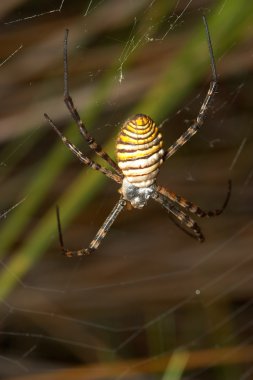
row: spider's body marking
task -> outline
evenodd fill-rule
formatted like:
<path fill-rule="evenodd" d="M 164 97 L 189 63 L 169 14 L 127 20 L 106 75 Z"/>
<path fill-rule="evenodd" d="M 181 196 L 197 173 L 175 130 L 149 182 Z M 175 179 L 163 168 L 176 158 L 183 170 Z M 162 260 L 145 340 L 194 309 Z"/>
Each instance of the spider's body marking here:
<path fill-rule="evenodd" d="M 160 167 L 163 161 L 164 151 L 162 148 L 163 143 L 162 136 L 154 122 L 150 117 L 142 114 L 137 114 L 125 122 L 118 136 L 116 147 L 116 154 L 119 168 L 121 169 L 124 176 L 122 191 L 124 197 L 131 202 L 130 194 L 135 194 L 138 192 L 136 188 L 144 189 L 140 195 L 142 199 L 144 194 L 149 195 L 150 191 L 149 187 L 155 183 Z M 138 207 L 135 201 L 132 206 Z"/>

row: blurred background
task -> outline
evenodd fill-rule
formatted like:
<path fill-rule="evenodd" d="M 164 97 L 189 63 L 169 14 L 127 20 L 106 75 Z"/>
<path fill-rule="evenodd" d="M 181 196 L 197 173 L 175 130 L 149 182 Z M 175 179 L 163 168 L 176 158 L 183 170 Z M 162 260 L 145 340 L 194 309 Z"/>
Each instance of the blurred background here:
<path fill-rule="evenodd" d="M 253 75 L 253 3 L 249 1 L 227 0 L 106 0 L 102 1 L 56 0 L 8 0 L 1 1 L 0 70 L 1 119 L 0 124 L 0 258 L 1 262 L 0 283 L 0 378 L 5 379 L 193 379 L 253 379 L 253 211 L 252 194 L 253 172 L 252 89 Z M 172 144 L 187 128 L 196 116 L 207 91 L 211 77 L 207 40 L 202 19 L 203 14 L 207 16 L 219 78 L 219 87 L 203 127 L 194 138 L 164 164 L 157 182 L 196 203 L 204 209 L 220 208 L 225 197 L 229 177 L 233 183 L 231 199 L 225 212 L 217 218 L 197 220 L 207 240 L 201 245 L 175 226 L 164 209 L 152 201 L 142 210 L 125 211 L 118 218 L 96 254 L 86 257 L 69 259 L 61 255 L 58 241 L 55 212 L 56 203 L 60 206 L 65 242 L 71 250 L 87 246 L 119 198 L 117 185 L 99 173 L 88 170 L 65 148 L 42 115 L 47 112 L 63 133 L 86 154 L 95 159 L 78 132 L 63 101 L 63 42 L 65 29 L 69 28 L 69 82 L 71 95 L 88 129 L 105 150 L 113 156 L 115 139 L 124 120 L 135 113 L 145 113 L 161 125 L 166 147 Z"/>

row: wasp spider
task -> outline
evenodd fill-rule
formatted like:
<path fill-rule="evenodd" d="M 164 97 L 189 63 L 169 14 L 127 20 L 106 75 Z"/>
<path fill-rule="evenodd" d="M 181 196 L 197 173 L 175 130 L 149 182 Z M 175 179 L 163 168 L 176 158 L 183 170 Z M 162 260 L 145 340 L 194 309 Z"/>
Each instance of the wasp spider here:
<path fill-rule="evenodd" d="M 65 248 L 61 228 L 59 210 L 57 206 L 57 219 L 60 245 L 64 254 L 69 257 L 74 255 L 81 256 L 90 254 L 96 250 L 119 214 L 127 205 L 140 209 L 144 207 L 150 198 L 160 203 L 168 212 L 178 226 L 200 242 L 204 241 L 204 237 L 199 226 L 185 211 L 201 217 L 211 217 L 221 214 L 229 201 L 231 190 L 231 184 L 229 180 L 227 195 L 222 208 L 212 211 L 205 211 L 182 197 L 163 187 L 156 184 L 156 179 L 162 163 L 170 157 L 192 137 L 203 124 L 205 115 L 217 85 L 217 74 L 209 30 L 205 17 L 203 16 L 211 63 L 212 77 L 208 91 L 195 121 L 169 148 L 164 150 L 162 136 L 153 120 L 148 115 L 138 114 L 128 119 L 124 124 L 119 133 L 116 144 L 117 163 L 106 153 L 101 148 L 87 130 L 76 109 L 69 93 L 68 78 L 67 46 L 68 30 L 66 30 L 64 42 L 64 101 L 79 130 L 91 149 L 111 166 L 112 171 L 96 163 L 86 156 L 63 135 L 46 113 L 44 116 L 66 146 L 82 163 L 103 174 L 121 185 L 119 191 L 121 195 L 119 200 L 97 233 L 95 237 L 87 248 L 74 251 Z"/>

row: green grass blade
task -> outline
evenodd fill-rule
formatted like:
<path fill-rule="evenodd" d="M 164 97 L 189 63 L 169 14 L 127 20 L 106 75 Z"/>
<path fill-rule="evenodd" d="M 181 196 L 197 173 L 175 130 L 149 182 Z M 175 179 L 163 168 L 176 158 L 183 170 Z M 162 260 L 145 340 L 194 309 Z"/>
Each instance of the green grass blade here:
<path fill-rule="evenodd" d="M 164 374 L 162 378 L 162 380 L 179 380 L 181 379 L 189 358 L 189 354 L 186 352 L 181 351 L 178 351 L 174 352 L 169 362 Z"/>

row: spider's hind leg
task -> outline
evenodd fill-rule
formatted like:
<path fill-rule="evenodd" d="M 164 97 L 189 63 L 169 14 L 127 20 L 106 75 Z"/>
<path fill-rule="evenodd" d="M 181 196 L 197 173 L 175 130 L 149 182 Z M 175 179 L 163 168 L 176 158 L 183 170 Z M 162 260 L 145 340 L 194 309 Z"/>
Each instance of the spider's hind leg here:
<path fill-rule="evenodd" d="M 175 204 L 176 203 L 171 202 L 166 196 L 158 192 L 155 192 L 152 196 L 152 198 L 163 206 L 169 213 L 170 214 L 172 214 L 175 218 L 171 218 L 174 223 L 182 230 L 187 234 L 196 239 L 200 242 L 204 242 L 205 239 L 200 228 L 196 222 L 194 220 L 181 210 L 179 210 Z"/>
<path fill-rule="evenodd" d="M 231 194 L 232 183 L 230 179 L 228 182 L 228 186 L 227 193 L 225 199 L 221 208 L 213 210 L 204 210 L 195 204 L 167 189 L 165 187 L 157 186 L 157 191 L 161 194 L 165 196 L 167 198 L 172 202 L 177 204 L 181 207 L 194 214 L 201 218 L 206 217 L 211 217 L 220 215 L 225 209 L 226 208 L 230 198 Z"/>

